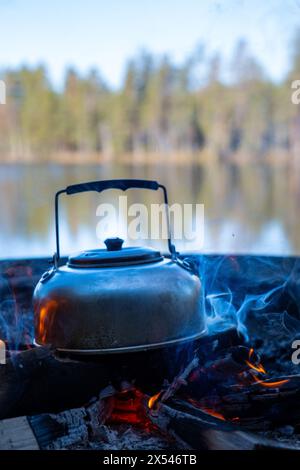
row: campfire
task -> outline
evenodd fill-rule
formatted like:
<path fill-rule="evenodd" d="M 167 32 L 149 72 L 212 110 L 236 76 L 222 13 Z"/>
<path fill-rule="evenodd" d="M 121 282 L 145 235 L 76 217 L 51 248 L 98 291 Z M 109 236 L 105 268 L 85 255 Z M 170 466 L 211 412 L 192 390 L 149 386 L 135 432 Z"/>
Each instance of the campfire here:
<path fill-rule="evenodd" d="M 300 379 L 296 366 L 290 360 L 292 350 L 288 350 L 297 320 L 295 314 L 295 297 L 291 287 L 297 264 L 295 260 L 281 260 L 275 275 L 277 284 L 284 287 L 280 289 L 269 288 L 276 296 L 254 296 L 257 285 L 242 271 L 243 263 L 249 265 L 249 258 L 227 257 L 218 275 L 223 284 L 225 266 L 227 287 L 221 295 L 209 293 L 206 298 L 210 332 L 208 336 L 185 346 L 180 354 L 172 349 L 166 352 L 166 364 L 159 363 L 159 356 L 144 354 L 115 356 L 109 360 L 58 355 L 50 348 L 33 346 L 30 328 L 32 314 L 29 296 L 43 267 L 40 260 L 16 264 L 11 262 L 2 266 L 2 292 L 8 296 L 2 306 L 1 333 L 7 348 L 6 364 L 0 365 L 0 428 L 15 422 L 15 430 L 22 423 L 22 434 L 25 421 L 34 447 L 44 449 L 273 449 L 281 448 L 300 449 L 300 411 L 299 407 Z M 238 320 L 234 326 L 228 322 L 234 308 L 229 306 L 227 293 L 238 280 L 248 286 L 248 301 L 254 314 L 240 327 L 239 323 L 246 310 L 239 308 Z M 270 272 L 270 260 L 264 262 L 260 282 L 265 288 Z M 216 321 L 216 305 L 220 316 L 220 298 L 224 311 L 222 327 Z M 170 358 L 176 362 L 176 373 L 166 373 Z M 281 281 L 287 274 L 293 272 L 288 286 Z M 10 443 L 13 448 L 18 448 L 17 433 Z M 208 258 L 205 263 L 216 263 L 216 259 Z M 256 267 L 263 261 L 255 259 Z M 230 299 L 232 306 L 236 299 Z M 212 272 L 207 265 L 207 272 Z"/>

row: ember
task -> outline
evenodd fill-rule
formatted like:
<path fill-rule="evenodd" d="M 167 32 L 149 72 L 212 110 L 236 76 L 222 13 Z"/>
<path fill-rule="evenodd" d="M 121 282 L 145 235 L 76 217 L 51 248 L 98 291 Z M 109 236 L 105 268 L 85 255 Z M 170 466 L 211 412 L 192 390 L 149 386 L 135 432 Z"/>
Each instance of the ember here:
<path fill-rule="evenodd" d="M 137 389 L 133 388 L 130 390 L 115 394 L 112 398 L 112 402 L 110 406 L 112 406 L 112 410 L 110 415 L 107 421 L 110 424 L 122 424 L 120 423 L 133 424 L 139 426 L 145 427 L 146 430 L 149 425 L 149 421 L 146 415 L 145 410 L 143 403 L 145 400 L 145 395 Z"/>
<path fill-rule="evenodd" d="M 209 414 L 209 415 L 219 419 L 223 421 L 225 421 L 225 419 L 223 415 L 222 414 L 215 411 L 211 409 L 205 408 L 201 408 L 201 410 L 205 413 Z"/>

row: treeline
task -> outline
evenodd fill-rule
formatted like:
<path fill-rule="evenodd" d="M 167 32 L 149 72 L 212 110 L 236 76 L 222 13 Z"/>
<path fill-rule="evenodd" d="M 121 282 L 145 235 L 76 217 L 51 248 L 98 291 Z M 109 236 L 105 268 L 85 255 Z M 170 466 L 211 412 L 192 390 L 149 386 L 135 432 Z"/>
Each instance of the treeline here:
<path fill-rule="evenodd" d="M 273 83 L 242 41 L 238 44 L 230 65 L 225 72 L 225 66 L 219 56 L 207 57 L 200 47 L 181 66 L 176 65 L 167 57 L 158 58 L 144 52 L 128 63 L 121 86 L 117 91 L 107 85 L 97 70 L 92 70 L 83 76 L 71 68 L 67 71 L 63 86 L 59 91 L 49 81 L 46 68 L 42 66 L 32 68 L 24 66 L 14 70 L 6 70 L 2 74 L 7 86 L 7 104 L 0 106 L 0 161 L 57 161 L 64 154 L 68 159 L 85 162 L 91 159 L 122 159 L 125 155 L 131 158 L 166 159 L 170 161 L 178 155 L 182 157 L 192 155 L 194 159 L 213 158 L 220 160 L 281 159 L 293 155 L 296 159 L 300 148 L 300 107 L 291 103 L 291 81 L 300 78 L 300 37 L 295 42 L 289 75 L 280 83 Z"/>

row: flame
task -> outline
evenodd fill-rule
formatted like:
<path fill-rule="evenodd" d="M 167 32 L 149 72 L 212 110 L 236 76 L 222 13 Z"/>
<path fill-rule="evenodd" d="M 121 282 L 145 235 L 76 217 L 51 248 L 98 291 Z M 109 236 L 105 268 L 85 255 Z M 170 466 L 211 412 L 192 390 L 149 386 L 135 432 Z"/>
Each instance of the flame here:
<path fill-rule="evenodd" d="M 248 356 L 248 360 L 245 361 L 246 364 L 252 369 L 260 373 L 265 374 L 267 373 L 265 369 L 261 363 L 257 364 L 253 364 L 250 360 L 252 356 L 254 353 L 254 349 L 252 348 L 250 348 Z"/>
<path fill-rule="evenodd" d="M 275 388 L 280 386 L 284 384 L 289 382 L 289 379 L 285 379 L 278 381 L 272 382 L 268 382 L 260 381 L 257 377 L 253 376 L 254 380 L 261 385 L 268 388 Z"/>
<path fill-rule="evenodd" d="M 273 382 L 268 382 L 260 380 L 260 379 L 253 374 L 252 375 L 252 376 L 255 382 L 260 384 L 261 386 L 269 388 L 274 388 L 279 387 L 284 384 L 290 381 L 288 380 L 290 379 L 285 379 Z M 268 374 L 267 373 L 265 369 L 261 363 L 257 364 L 259 365 L 254 365 L 254 364 L 250 362 L 250 360 L 254 352 L 254 350 L 252 347 L 249 351 L 249 360 L 245 361 L 248 366 L 253 370 L 260 373 L 264 374 Z"/>
<path fill-rule="evenodd" d="M 152 396 L 148 401 L 148 405 L 149 409 L 153 409 L 153 408 L 155 404 L 159 398 L 161 394 L 161 392 L 158 392 L 158 393 Z"/>
<path fill-rule="evenodd" d="M 248 366 L 252 369 L 260 373 L 265 374 L 266 374 L 266 371 L 261 363 L 260 363 L 257 365 L 252 364 L 250 361 L 247 360 L 245 361 Z"/>

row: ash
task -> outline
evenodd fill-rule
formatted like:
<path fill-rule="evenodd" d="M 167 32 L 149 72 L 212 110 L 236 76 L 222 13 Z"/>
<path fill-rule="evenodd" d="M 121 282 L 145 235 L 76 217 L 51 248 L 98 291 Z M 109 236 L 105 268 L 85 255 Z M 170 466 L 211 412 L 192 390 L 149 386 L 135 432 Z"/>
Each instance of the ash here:
<path fill-rule="evenodd" d="M 45 429 L 45 420 L 52 423 L 50 427 L 53 430 L 55 424 L 61 425 L 64 431 L 64 435 L 53 440 L 53 431 L 49 433 L 48 439 L 50 443 L 45 442 L 40 444 L 44 449 L 51 450 L 66 450 L 68 449 L 77 450 L 169 450 L 176 449 L 176 444 L 172 438 L 162 433 L 152 425 L 146 426 L 138 425 L 136 426 L 124 424 L 118 425 L 109 425 L 101 423 L 103 414 L 99 411 L 103 409 L 103 402 L 101 399 L 89 406 L 65 411 L 61 413 L 48 415 L 43 415 L 43 419 L 38 423 L 30 422 L 37 433 L 40 425 Z"/>
<path fill-rule="evenodd" d="M 115 426 L 109 426 L 103 425 L 99 427 L 97 439 L 67 447 L 70 449 L 83 450 L 87 449 L 100 450 L 141 450 L 139 449 L 148 450 L 174 450 L 176 448 L 170 438 L 164 437 L 160 435 L 149 435 L 149 433 L 141 429 L 135 428 L 131 426 L 129 427 L 125 425 Z"/>

